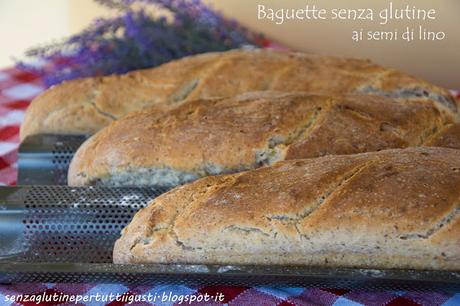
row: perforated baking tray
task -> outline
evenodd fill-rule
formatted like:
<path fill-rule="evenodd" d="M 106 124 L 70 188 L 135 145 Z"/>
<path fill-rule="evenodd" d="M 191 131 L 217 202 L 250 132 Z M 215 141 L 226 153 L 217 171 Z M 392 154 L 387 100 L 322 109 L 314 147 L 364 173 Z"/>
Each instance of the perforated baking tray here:
<path fill-rule="evenodd" d="M 153 198 L 166 191 L 162 189 L 146 188 L 74 188 L 62 186 L 21 186 L 21 187 L 0 187 L 0 283 L 25 282 L 121 282 L 143 284 L 153 283 L 158 284 L 170 283 L 204 285 L 228 285 L 251 286 L 255 285 L 354 288 L 378 290 L 398 289 L 423 290 L 460 290 L 460 272 L 440 271 L 391 270 L 328 268 L 288 266 L 198 265 L 163 265 L 159 264 L 145 265 L 115 265 L 111 263 L 113 243 L 119 236 L 120 230 L 129 222 L 136 211 L 147 204 Z"/>
<path fill-rule="evenodd" d="M 18 185 L 67 185 L 67 173 L 68 167 L 73 156 L 79 147 L 88 137 L 88 135 L 62 135 L 40 134 L 27 137 L 19 146 L 18 159 Z"/>

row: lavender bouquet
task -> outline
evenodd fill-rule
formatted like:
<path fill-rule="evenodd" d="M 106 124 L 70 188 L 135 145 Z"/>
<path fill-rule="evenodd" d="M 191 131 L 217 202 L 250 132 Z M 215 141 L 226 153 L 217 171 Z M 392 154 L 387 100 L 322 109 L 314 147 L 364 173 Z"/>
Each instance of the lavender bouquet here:
<path fill-rule="evenodd" d="M 27 61 L 20 61 L 16 64 L 21 68 L 38 73 L 48 86 L 67 80 L 89 76 L 125 73 L 132 70 L 155 66 L 171 60 L 194 54 L 212 51 L 222 51 L 247 45 L 260 46 L 265 42 L 262 36 L 249 31 L 232 20 L 226 19 L 219 13 L 197 0 L 95 0 L 100 4 L 119 12 L 115 18 L 101 19 L 95 20 L 92 25 L 80 33 L 60 42 L 38 47 L 27 51 Z M 167 12 L 159 16 L 148 13 L 154 7 Z M 38 61 L 48 63 L 40 67 L 26 63 Z"/>

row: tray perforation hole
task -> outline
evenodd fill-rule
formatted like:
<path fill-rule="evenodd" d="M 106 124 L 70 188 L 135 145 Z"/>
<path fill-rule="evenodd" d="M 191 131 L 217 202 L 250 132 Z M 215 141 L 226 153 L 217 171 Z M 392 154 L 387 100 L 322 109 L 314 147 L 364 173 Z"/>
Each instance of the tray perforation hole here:
<path fill-rule="evenodd" d="M 162 190 L 134 188 L 115 189 L 105 188 L 74 188 L 59 186 L 34 186 L 26 193 L 24 202 L 27 210 L 27 215 L 22 222 L 25 226 L 23 247 L 28 250 L 23 259 L 30 262 L 37 261 L 103 263 L 112 261 L 113 242 L 119 237 L 121 229 L 127 225 L 136 211 L 146 205 L 151 199 L 167 190 Z"/>

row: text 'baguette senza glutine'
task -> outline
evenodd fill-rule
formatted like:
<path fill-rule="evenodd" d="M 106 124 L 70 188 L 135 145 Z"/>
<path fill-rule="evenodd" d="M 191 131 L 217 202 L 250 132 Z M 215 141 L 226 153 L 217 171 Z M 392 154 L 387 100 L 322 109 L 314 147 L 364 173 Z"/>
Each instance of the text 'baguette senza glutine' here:
<path fill-rule="evenodd" d="M 136 112 L 114 122 L 97 133 L 80 147 L 70 165 L 68 180 L 71 186 L 102 185 L 115 186 L 138 185 L 173 186 L 189 182 L 203 176 L 237 172 L 269 165 L 281 160 L 317 157 L 332 154 L 348 154 L 418 146 L 440 146 L 460 148 L 460 128 L 448 114 L 439 111 L 434 102 L 424 99 L 397 100 L 380 96 L 366 95 L 329 96 L 298 92 L 290 93 L 266 91 L 248 93 L 228 98 L 198 99 L 167 109 L 156 106 Z"/>
<path fill-rule="evenodd" d="M 255 170 L 222 176 L 210 176 L 177 188 L 157 198 L 137 213 L 132 221 L 124 230 L 114 249 L 114 263 L 266 264 L 332 266 L 368 268 L 398 268 L 460 270 L 460 149 L 417 147 L 351 155 L 332 155 L 319 158 L 285 161 Z"/>
<path fill-rule="evenodd" d="M 380 95 L 396 99 L 422 99 L 431 100 L 439 110 L 457 119 L 459 118 L 456 101 L 448 91 L 396 70 L 382 67 L 367 60 L 347 59 L 309 54 L 255 49 L 257 50 L 235 50 L 218 53 L 208 53 L 189 57 L 167 63 L 155 68 L 130 72 L 124 75 L 87 78 L 65 82 L 51 88 L 35 99 L 28 108 L 20 132 L 21 140 L 30 135 L 45 133 L 58 134 L 93 134 L 114 120 L 134 111 L 153 105 L 172 105 L 198 98 L 232 96 L 250 91 L 273 90 L 289 92 L 297 91 L 321 92 L 328 94 L 358 93 Z"/>

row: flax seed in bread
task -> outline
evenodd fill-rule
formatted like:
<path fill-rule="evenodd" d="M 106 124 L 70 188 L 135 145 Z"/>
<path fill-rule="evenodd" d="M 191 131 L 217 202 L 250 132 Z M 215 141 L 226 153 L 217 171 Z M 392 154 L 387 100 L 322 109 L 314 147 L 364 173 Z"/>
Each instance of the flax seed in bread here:
<path fill-rule="evenodd" d="M 250 91 L 259 91 L 263 90 L 320 92 L 328 94 L 358 93 L 379 95 L 401 100 L 431 100 L 440 111 L 458 119 L 459 115 L 456 101 L 448 91 L 396 70 L 382 67 L 367 60 L 349 59 L 290 52 L 282 52 L 270 50 L 234 50 L 220 53 L 208 53 L 189 57 L 167 63 L 159 67 L 131 72 L 124 75 L 87 78 L 65 82 L 49 89 L 34 100 L 27 110 L 20 134 L 22 140 L 29 135 L 44 133 L 61 134 L 93 134 L 115 119 L 148 106 L 162 104 L 178 104 L 192 99 L 214 97 L 231 96 Z"/>
<path fill-rule="evenodd" d="M 203 176 L 237 172 L 268 165 L 280 160 L 316 157 L 331 154 L 349 154 L 381 150 L 391 148 L 401 148 L 443 143 L 439 138 L 445 132 L 449 131 L 450 146 L 455 146 L 454 139 L 460 139 L 460 130 L 450 129 L 451 122 L 450 117 L 438 111 L 433 102 L 424 100 L 398 101 L 380 96 L 361 95 L 329 96 L 304 93 L 265 92 L 248 93 L 231 98 L 197 99 L 159 113 L 156 107 L 144 109 L 114 122 L 96 134 L 80 147 L 70 165 L 68 180 L 70 185 L 107 185 L 111 186 L 140 185 L 173 186 L 191 181 Z"/>
<path fill-rule="evenodd" d="M 271 166 L 235 174 L 207 177 L 177 188 L 159 197 L 137 213 L 132 221 L 123 231 L 114 248 L 114 263 L 168 263 L 306 265 L 372 268 L 395 268 L 460 270 L 460 150 L 418 147 L 352 155 L 331 155 L 313 159 L 283 161 Z"/>

